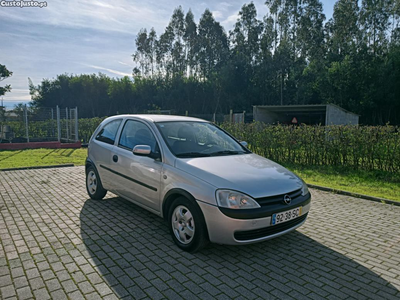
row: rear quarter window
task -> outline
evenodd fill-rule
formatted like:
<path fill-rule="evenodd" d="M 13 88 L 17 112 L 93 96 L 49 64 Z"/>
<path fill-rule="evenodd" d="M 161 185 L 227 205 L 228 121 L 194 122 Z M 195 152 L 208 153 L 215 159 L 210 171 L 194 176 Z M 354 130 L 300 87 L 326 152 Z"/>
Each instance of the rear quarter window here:
<path fill-rule="evenodd" d="M 97 140 L 106 143 L 110 144 L 114 144 L 116 136 L 117 133 L 122 120 L 118 119 L 119 120 L 114 120 L 106 124 L 98 133 L 95 138 Z"/>

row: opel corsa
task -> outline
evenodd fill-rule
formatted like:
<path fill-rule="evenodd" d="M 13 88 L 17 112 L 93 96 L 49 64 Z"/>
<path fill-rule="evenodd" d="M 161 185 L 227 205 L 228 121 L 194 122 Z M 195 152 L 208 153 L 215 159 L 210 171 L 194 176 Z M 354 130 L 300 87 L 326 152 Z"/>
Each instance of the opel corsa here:
<path fill-rule="evenodd" d="M 287 233 L 301 226 L 305 221 L 310 208 L 311 196 L 305 183 L 297 176 L 281 166 L 248 150 L 245 142 L 240 142 L 219 127 L 207 121 L 195 118 L 176 116 L 150 115 L 120 115 L 106 118 L 97 128 L 90 139 L 86 164 L 86 185 L 89 196 L 93 199 L 100 200 L 110 191 L 166 219 L 173 241 L 184 251 L 195 252 L 204 247 L 209 241 L 220 244 L 237 245 L 264 241 Z"/>

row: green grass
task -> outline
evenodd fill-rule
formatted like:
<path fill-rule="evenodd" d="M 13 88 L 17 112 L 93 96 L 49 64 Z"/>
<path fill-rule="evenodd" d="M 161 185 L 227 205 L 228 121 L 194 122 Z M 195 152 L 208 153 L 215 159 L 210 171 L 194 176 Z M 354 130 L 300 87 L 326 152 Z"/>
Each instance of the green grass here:
<path fill-rule="evenodd" d="M 81 149 L 30 149 L 24 150 L 4 151 L 0 151 L 0 169 L 13 168 L 23 167 L 44 166 L 66 164 L 72 163 L 76 165 L 84 165 L 87 154 L 87 149 L 79 148 Z"/>
<path fill-rule="evenodd" d="M 396 174 L 380 171 L 371 171 L 353 170 L 348 168 L 327 166 L 304 166 L 284 164 L 284 166 L 297 174 L 308 183 L 356 193 L 385 198 L 391 200 L 400 201 L 400 174 Z M 0 169 L 10 168 L 40 166 L 55 165 L 71 163 L 78 165 L 84 165 L 85 160 L 87 153 L 87 149 L 31 149 L 33 150 L 0 151 Z"/>
<path fill-rule="evenodd" d="M 382 171 L 373 171 L 355 170 L 341 167 L 323 166 L 312 166 L 286 165 L 284 166 L 299 175 L 302 179 L 308 183 L 345 191 L 383 198 L 391 200 L 400 201 L 400 174 L 396 174 Z"/>

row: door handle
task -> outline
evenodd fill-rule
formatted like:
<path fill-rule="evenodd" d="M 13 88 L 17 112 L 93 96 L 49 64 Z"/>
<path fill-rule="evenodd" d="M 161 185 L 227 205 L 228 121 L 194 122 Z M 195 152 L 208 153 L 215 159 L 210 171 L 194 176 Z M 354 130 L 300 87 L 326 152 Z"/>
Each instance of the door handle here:
<path fill-rule="evenodd" d="M 113 160 L 114 162 L 118 162 L 118 156 L 117 155 L 113 155 Z"/>

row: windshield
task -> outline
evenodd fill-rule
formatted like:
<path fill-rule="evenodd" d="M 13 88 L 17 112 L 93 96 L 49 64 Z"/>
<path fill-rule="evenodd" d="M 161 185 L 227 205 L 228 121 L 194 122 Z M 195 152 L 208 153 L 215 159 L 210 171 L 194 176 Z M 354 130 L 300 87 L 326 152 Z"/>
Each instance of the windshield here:
<path fill-rule="evenodd" d="M 165 141 L 175 156 L 183 158 L 192 157 L 200 157 L 226 155 L 233 155 L 251 153 L 223 131 L 216 126 L 212 124 L 204 122 L 197 122 L 177 121 L 175 122 L 160 122 L 156 124 Z"/>

